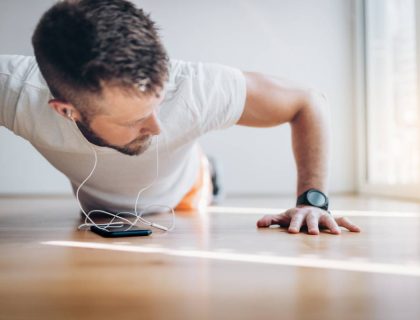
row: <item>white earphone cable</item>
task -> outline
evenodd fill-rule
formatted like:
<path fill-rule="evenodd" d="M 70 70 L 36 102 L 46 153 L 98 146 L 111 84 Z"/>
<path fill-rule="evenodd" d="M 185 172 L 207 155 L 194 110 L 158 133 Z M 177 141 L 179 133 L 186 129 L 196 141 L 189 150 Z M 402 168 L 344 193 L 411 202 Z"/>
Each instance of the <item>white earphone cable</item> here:
<path fill-rule="evenodd" d="M 79 193 L 84 184 L 91 178 L 96 168 L 98 161 L 97 153 L 89 141 L 82 135 L 73 118 L 70 117 L 72 121 L 72 127 L 87 143 L 94 155 L 94 166 L 89 174 L 78 187 L 76 191 L 76 197 L 79 206 L 82 212 L 85 216 L 85 222 L 79 225 L 78 229 L 85 227 L 95 226 L 102 229 L 106 230 L 110 228 L 120 228 L 123 224 L 125 222 L 130 225 L 124 230 L 128 230 L 135 226 L 140 222 L 148 226 L 165 231 L 172 231 L 175 226 L 175 213 L 173 208 L 169 206 L 157 204 L 148 205 L 139 212 L 137 210 L 140 195 L 154 184 L 158 177 L 159 171 L 159 140 L 157 135 L 156 138 L 156 174 L 152 182 L 147 186 L 138 191 L 135 203 L 134 212 L 135 213 L 122 211 L 115 214 L 104 210 L 95 209 L 91 210 L 87 213 L 86 212 L 81 204 L 79 197 Z M 152 207 L 160 207 L 170 209 L 172 216 L 172 222 L 170 227 L 167 227 L 154 222 L 152 222 L 142 217 L 142 216 L 147 209 Z M 113 218 L 108 223 L 98 224 L 89 216 L 95 212 L 98 213 L 102 213 L 108 215 Z M 121 216 L 122 214 L 134 216 L 134 220 L 127 219 Z M 117 222 L 113 221 L 117 220 Z"/>

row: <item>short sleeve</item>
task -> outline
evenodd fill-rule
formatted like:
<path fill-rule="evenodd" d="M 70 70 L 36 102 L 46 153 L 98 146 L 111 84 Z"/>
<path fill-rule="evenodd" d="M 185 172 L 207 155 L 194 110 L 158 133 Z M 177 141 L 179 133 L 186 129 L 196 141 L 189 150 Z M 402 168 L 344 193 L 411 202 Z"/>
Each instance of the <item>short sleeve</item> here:
<path fill-rule="evenodd" d="M 243 112 L 246 98 L 246 82 L 243 73 L 238 69 L 218 64 L 210 63 L 197 63 L 195 77 L 193 86 L 193 90 L 200 114 L 200 130 L 202 134 L 211 131 L 227 128 L 237 123 Z"/>
<path fill-rule="evenodd" d="M 50 92 L 41 74 L 33 56 L 7 55 L 0 55 L 0 125 L 6 127 L 14 133 L 35 144 L 41 133 L 51 128 L 51 125 L 46 124 L 50 114 L 54 114 L 48 106 L 48 101 L 51 97 Z"/>
<path fill-rule="evenodd" d="M 19 94 L 20 93 L 16 91 L 9 88 L 10 81 L 12 81 L 8 75 L 2 74 L 0 72 L 0 126 L 4 126 L 11 130 L 13 129 L 13 125 L 15 114 L 15 108 L 12 108 L 12 106 L 15 106 L 18 99 Z"/>

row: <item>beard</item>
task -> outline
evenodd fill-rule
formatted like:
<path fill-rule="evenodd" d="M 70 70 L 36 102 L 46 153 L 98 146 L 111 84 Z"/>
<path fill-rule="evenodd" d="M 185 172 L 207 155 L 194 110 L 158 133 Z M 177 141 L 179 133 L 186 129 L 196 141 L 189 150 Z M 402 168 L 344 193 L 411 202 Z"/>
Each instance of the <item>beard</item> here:
<path fill-rule="evenodd" d="M 89 142 L 95 145 L 102 147 L 106 147 L 111 148 L 117 151 L 126 155 L 133 156 L 137 156 L 141 154 L 147 150 L 151 144 L 152 140 L 152 135 L 141 136 L 135 139 L 127 144 L 123 146 L 119 146 L 111 144 L 106 141 L 94 133 L 90 127 L 87 121 L 76 121 L 76 124 L 83 135 Z"/>

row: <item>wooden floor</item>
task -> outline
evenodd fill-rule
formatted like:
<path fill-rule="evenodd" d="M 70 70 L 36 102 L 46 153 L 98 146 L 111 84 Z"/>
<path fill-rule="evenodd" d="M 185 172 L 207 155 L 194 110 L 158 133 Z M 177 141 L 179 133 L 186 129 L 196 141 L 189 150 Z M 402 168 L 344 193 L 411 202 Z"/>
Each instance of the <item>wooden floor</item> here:
<path fill-rule="evenodd" d="M 71 199 L 17 199 L 0 198 L 0 319 L 243 319 L 420 319 L 420 205 L 380 199 L 337 197 L 334 201 L 337 215 L 344 213 L 362 227 L 362 234 L 343 232 L 339 237 L 325 232 L 318 236 L 303 234 L 293 235 L 280 228 L 258 229 L 254 225 L 262 214 L 280 211 L 294 202 L 290 199 L 231 199 L 222 207 L 209 208 L 209 212 L 177 213 L 176 230 L 168 234 L 156 231 L 150 237 L 104 239 L 88 231 L 76 231 L 80 222 L 76 203 Z"/>

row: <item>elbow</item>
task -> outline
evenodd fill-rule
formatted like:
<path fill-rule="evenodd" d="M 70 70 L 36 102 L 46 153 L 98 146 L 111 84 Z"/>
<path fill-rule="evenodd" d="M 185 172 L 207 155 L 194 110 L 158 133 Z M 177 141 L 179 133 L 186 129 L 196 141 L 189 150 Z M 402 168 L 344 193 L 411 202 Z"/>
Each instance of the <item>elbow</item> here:
<path fill-rule="evenodd" d="M 298 121 L 303 117 L 310 115 L 312 119 L 314 117 L 316 118 L 321 117 L 323 118 L 328 117 L 329 111 L 329 107 L 327 95 L 322 92 L 317 90 L 312 89 L 308 89 L 305 93 L 301 102 L 300 107 L 293 117 L 291 122 L 293 123 Z"/>
<path fill-rule="evenodd" d="M 320 91 L 311 89 L 313 90 L 308 90 L 307 97 L 307 104 L 306 102 L 307 107 L 311 109 L 325 114 L 329 112 L 329 108 L 328 99 L 326 94 Z"/>

